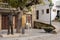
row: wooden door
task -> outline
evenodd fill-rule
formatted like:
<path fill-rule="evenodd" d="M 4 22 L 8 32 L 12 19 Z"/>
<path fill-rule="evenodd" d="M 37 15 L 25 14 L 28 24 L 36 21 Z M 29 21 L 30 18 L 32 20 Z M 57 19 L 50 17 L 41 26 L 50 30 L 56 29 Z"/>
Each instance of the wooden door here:
<path fill-rule="evenodd" d="M 15 28 L 17 28 L 18 18 L 17 14 L 15 17 Z"/>
<path fill-rule="evenodd" d="M 7 29 L 8 27 L 8 16 L 6 15 L 2 15 L 2 29 Z"/>

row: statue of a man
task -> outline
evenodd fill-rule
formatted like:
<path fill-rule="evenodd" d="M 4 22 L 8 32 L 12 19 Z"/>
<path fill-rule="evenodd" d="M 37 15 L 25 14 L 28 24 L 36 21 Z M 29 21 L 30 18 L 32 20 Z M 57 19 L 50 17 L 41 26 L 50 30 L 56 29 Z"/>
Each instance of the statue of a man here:
<path fill-rule="evenodd" d="M 12 14 L 8 14 L 8 34 L 11 34 L 9 33 L 13 34 L 13 15 Z M 10 31 L 11 31 L 11 32 L 10 33 Z"/>

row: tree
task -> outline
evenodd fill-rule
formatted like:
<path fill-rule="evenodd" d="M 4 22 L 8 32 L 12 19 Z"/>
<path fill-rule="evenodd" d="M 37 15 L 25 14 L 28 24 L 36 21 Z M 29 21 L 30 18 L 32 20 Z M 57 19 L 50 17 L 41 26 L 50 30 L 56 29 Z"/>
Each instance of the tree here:
<path fill-rule="evenodd" d="M 3 1 L 1 0 L 0 0 L 1 3 Z"/>
<path fill-rule="evenodd" d="M 6 0 L 7 3 L 12 7 L 19 8 L 22 12 L 23 14 L 24 12 L 24 8 L 25 8 L 29 11 L 30 11 L 30 7 L 33 5 L 39 4 L 43 3 L 44 4 L 43 0 Z M 20 32 L 19 29 L 20 31 L 19 27 L 21 26 L 17 26 L 18 28 L 17 27 L 17 32 Z M 18 19 L 21 20 L 21 17 Z M 21 21 L 20 20 L 20 22 L 21 22 Z"/>
<path fill-rule="evenodd" d="M 47 0 L 51 3 L 52 3 L 52 0 Z"/>
<path fill-rule="evenodd" d="M 28 8 L 30 6 L 37 4 L 45 3 L 42 1 L 44 0 L 3 0 L 3 2 L 8 2 L 9 5 L 16 8 L 20 7 L 20 9 L 24 9 L 25 7 Z M 27 4 L 28 6 L 28 7 L 26 6 Z M 30 4 L 32 5 L 29 5 Z"/>

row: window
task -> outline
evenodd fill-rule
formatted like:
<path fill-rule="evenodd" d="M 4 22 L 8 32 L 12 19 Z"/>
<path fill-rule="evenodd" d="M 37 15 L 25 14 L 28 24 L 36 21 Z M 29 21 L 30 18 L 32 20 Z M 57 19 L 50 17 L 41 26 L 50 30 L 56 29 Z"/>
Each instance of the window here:
<path fill-rule="evenodd" d="M 42 14 L 44 14 L 44 10 L 42 10 Z"/>
<path fill-rule="evenodd" d="M 47 9 L 46 11 L 47 15 L 49 13 L 49 9 Z"/>
<path fill-rule="evenodd" d="M 56 12 L 56 9 L 53 9 L 53 12 Z"/>
<path fill-rule="evenodd" d="M 37 10 L 36 13 L 36 19 L 39 19 L 39 10 Z"/>

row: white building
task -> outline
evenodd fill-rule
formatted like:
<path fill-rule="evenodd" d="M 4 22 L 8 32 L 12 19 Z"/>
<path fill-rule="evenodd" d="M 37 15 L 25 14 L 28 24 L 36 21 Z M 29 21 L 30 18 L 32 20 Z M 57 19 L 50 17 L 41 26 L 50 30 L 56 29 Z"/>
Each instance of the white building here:
<path fill-rule="evenodd" d="M 60 11 L 60 7 L 59 4 L 60 6 L 60 1 L 57 1 L 55 5 L 55 2 L 54 5 L 51 10 L 51 11 L 50 10 L 50 6 L 49 8 L 50 2 L 48 0 L 44 0 L 45 4 L 46 5 L 41 4 L 37 5 L 34 5 L 32 8 L 33 11 L 32 12 L 33 16 L 32 14 L 33 18 L 33 21 L 46 22 L 50 23 L 50 12 L 51 12 L 51 21 L 55 20 L 56 16 L 58 17 L 60 14 L 58 13 L 60 13 L 59 9 Z"/>
<path fill-rule="evenodd" d="M 49 6 L 50 2 L 48 0 L 44 0 L 45 4 L 43 5 L 44 4 L 40 4 L 33 6 L 33 10 L 32 8 L 33 12 L 32 14 L 33 18 L 32 20 L 34 21 L 45 22 L 50 22 L 50 7 Z M 52 19 L 51 18 L 51 20 L 52 20 Z"/>
<path fill-rule="evenodd" d="M 48 0 L 44 0 L 45 4 L 42 4 L 34 5 L 30 8 L 32 8 L 31 16 L 32 14 L 32 25 L 34 25 L 34 21 L 36 21 L 46 23 L 50 24 L 50 12 L 51 12 L 51 21 L 55 20 L 55 19 L 57 15 L 57 10 L 58 10 L 60 9 L 56 7 L 55 2 L 54 5 L 51 10 L 51 11 L 50 10 L 50 6 L 49 8 L 50 2 Z M 57 4 L 59 4 L 58 1 Z M 58 15 L 59 15 L 59 14 L 58 13 Z"/>
<path fill-rule="evenodd" d="M 55 16 L 56 19 L 56 17 L 59 18 L 60 16 L 60 0 L 57 0 L 54 5 L 52 9 L 52 13 L 55 14 L 51 16 Z"/>

